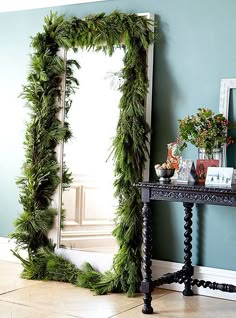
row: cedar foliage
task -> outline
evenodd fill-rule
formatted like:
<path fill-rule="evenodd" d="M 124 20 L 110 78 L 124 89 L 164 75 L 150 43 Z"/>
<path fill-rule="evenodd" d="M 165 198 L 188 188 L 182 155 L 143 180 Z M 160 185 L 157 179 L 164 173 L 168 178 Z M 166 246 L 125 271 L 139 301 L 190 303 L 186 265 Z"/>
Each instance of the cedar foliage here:
<path fill-rule="evenodd" d="M 150 28 L 154 22 L 141 16 L 115 11 L 108 15 L 104 13 L 88 16 L 83 20 L 74 17 L 67 19 L 54 13 L 45 18 L 43 32 L 37 34 L 32 40 L 33 53 L 28 78 L 28 84 L 23 87 L 22 95 L 30 111 L 30 120 L 27 125 L 24 145 L 25 149 L 25 162 L 22 169 L 22 176 L 17 180 L 20 188 L 20 201 L 24 210 L 15 223 L 15 232 L 10 235 L 16 240 L 17 246 L 28 250 L 28 260 L 23 259 L 18 253 L 17 248 L 13 253 L 21 259 L 24 269 L 22 276 L 31 279 L 44 279 L 68 282 L 95 290 L 97 294 L 103 294 L 109 292 L 127 292 L 130 297 L 138 290 L 141 278 L 141 226 L 142 222 L 140 193 L 134 184 L 142 180 L 142 173 L 148 153 L 148 138 L 149 128 L 145 120 L 145 113 L 144 102 L 148 89 L 146 57 L 146 49 L 154 40 L 154 35 Z M 57 117 L 61 109 L 63 75 L 66 71 L 65 117 L 67 117 L 71 104 L 70 96 L 74 93 L 79 84 L 73 75 L 73 67 L 80 67 L 76 61 L 70 60 L 65 66 L 63 60 L 58 54 L 61 47 L 66 49 L 80 47 L 89 49 L 102 50 L 111 56 L 116 47 L 121 47 L 125 50 L 124 65 L 121 76 L 124 81 L 120 88 L 122 95 L 119 106 L 120 112 L 116 136 L 113 141 L 112 150 L 114 165 L 115 180 L 114 185 L 119 204 L 116 215 L 116 227 L 113 233 L 119 244 L 119 250 L 115 256 L 111 270 L 103 274 L 98 272 L 89 264 L 85 264 L 83 268 L 79 269 L 61 256 L 55 254 L 53 245 L 48 238 L 48 233 L 52 228 L 54 219 L 57 211 L 51 207 L 52 197 L 60 181 L 59 172 L 59 165 L 57 161 L 55 148 L 62 141 L 66 142 L 71 136 L 70 128 L 67 122 L 62 123 Z M 64 188 L 70 185 L 71 175 L 64 162 L 62 182 Z"/>

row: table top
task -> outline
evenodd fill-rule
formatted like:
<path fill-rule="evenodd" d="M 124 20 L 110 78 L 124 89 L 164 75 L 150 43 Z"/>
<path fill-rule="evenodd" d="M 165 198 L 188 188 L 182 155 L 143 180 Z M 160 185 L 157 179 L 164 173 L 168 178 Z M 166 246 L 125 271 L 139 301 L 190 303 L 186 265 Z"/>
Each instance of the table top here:
<path fill-rule="evenodd" d="M 156 181 L 144 182 L 140 182 L 136 185 L 139 187 L 149 188 L 152 187 L 157 188 L 170 189 L 189 190 L 200 191 L 211 192 L 215 192 L 234 193 L 236 194 L 236 184 L 231 184 L 233 185 L 225 187 L 215 186 L 205 186 L 204 184 L 192 183 L 180 183 L 175 180 L 174 180 L 169 183 L 161 183 Z"/>
<path fill-rule="evenodd" d="M 171 181 L 171 183 L 147 182 L 141 182 L 136 185 L 142 189 L 142 201 L 147 202 L 151 200 L 160 200 L 180 202 L 202 203 L 216 205 L 232 206 L 236 206 L 236 184 L 232 184 L 231 187 L 219 187 L 207 186 L 200 184 L 193 184 L 189 183 L 187 184 L 179 183 L 175 181 Z"/>

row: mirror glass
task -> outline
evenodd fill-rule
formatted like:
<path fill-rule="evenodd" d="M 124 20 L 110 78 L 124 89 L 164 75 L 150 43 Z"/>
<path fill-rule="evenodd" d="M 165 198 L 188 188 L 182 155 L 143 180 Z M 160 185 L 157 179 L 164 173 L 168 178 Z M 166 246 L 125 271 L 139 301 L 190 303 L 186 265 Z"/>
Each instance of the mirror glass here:
<path fill-rule="evenodd" d="M 64 212 L 64 227 L 61 232 L 60 245 L 64 247 L 82 250 L 97 251 L 116 251 L 116 243 L 111 233 L 114 227 L 114 217 L 117 204 L 114 194 L 113 181 L 114 183 L 113 162 L 111 152 L 112 140 L 116 133 L 116 128 L 119 116 L 119 103 L 121 96 L 119 89 L 121 83 L 120 72 L 123 66 L 124 49 L 116 48 L 112 56 L 108 56 L 102 51 L 80 49 L 76 52 L 69 50 L 67 54 L 67 60 L 74 59 L 79 63 L 81 69 L 74 69 L 74 76 L 79 80 L 79 87 L 72 99 L 72 105 L 67 120 L 70 125 L 73 136 L 64 146 L 64 160 L 67 166 L 72 173 L 73 181 L 69 189 L 62 193 L 62 200 Z"/>

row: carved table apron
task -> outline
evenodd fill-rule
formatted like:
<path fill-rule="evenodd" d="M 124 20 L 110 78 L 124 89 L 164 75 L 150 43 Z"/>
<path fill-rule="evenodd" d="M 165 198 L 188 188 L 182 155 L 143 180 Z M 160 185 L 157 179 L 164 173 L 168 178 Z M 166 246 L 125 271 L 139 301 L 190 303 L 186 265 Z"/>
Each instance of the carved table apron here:
<path fill-rule="evenodd" d="M 184 284 L 183 294 L 186 296 L 193 296 L 192 287 L 194 285 L 206 287 L 215 290 L 220 290 L 226 292 L 236 292 L 236 286 L 229 284 L 220 284 L 215 282 L 213 283 L 208 281 L 193 279 L 192 252 L 191 254 L 192 246 L 192 210 L 194 203 L 198 203 L 214 205 L 231 206 L 236 206 L 236 185 L 234 185 L 230 188 L 219 188 L 207 187 L 200 185 L 189 185 L 173 183 L 165 184 L 146 182 L 138 183 L 137 187 L 141 187 L 143 207 L 142 211 L 143 217 L 143 280 L 141 283 L 141 291 L 144 295 L 144 305 L 142 311 L 145 314 L 152 314 L 153 310 L 151 303 L 152 299 L 151 295 L 154 288 L 166 284 L 177 283 Z M 173 273 L 168 273 L 164 275 L 156 280 L 152 280 L 151 261 L 152 230 L 151 225 L 151 218 L 150 201 L 154 200 L 171 201 L 178 202 L 182 202 L 185 210 L 185 215 L 184 219 L 185 223 L 184 227 L 185 231 L 184 236 L 185 237 L 184 244 L 185 245 L 184 252 L 184 264 L 181 270 Z"/>

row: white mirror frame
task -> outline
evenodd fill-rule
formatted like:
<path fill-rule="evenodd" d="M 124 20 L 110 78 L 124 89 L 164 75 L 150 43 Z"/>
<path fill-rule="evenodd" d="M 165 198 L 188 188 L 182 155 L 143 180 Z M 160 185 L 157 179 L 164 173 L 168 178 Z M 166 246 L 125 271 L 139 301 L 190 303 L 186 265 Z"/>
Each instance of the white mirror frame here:
<path fill-rule="evenodd" d="M 67 259 L 80 268 L 83 263 L 88 262 L 98 270 L 103 272 L 109 269 L 112 265 L 114 255 L 109 253 L 103 253 L 84 251 L 60 247 L 60 224 L 61 222 L 60 217 L 60 213 L 58 213 L 54 224 L 54 228 L 49 232 L 49 238 L 56 244 L 55 253 L 59 255 L 63 255 Z M 152 94 L 153 82 L 153 56 L 154 46 L 153 44 L 148 47 L 147 54 L 147 73 L 149 84 L 148 94 L 147 95 L 145 101 L 146 112 L 145 117 L 147 123 L 151 127 Z M 61 207 L 62 189 L 62 184 L 60 184 L 57 190 L 54 195 L 53 200 L 54 205 L 59 212 Z M 57 153 L 58 161 L 62 168 L 63 158 L 63 142 L 57 147 Z M 148 182 L 149 178 L 149 174 L 150 162 L 151 161 L 147 160 L 143 176 L 143 180 Z M 149 19 L 154 20 L 154 14 L 148 13 L 142 13 L 137 15 L 145 16 Z M 61 103 L 62 107 L 62 111 L 59 116 L 62 121 L 64 117 L 64 98 L 62 98 Z M 66 51 L 62 48 L 59 53 L 66 63 Z M 150 133 L 149 135 L 149 149 L 150 147 Z M 63 89 L 65 92 L 65 83 Z M 64 78 L 64 84 L 65 82 L 65 76 Z"/>
<path fill-rule="evenodd" d="M 236 79 L 232 78 L 230 79 L 221 79 L 220 94 L 219 113 L 223 115 L 227 120 L 229 116 L 229 105 L 230 93 L 230 89 L 236 88 Z M 224 145 L 223 150 L 223 156 L 222 165 L 225 166 L 226 166 L 226 145 Z"/>

